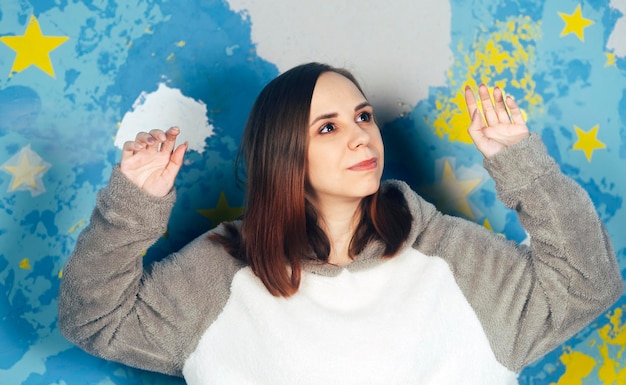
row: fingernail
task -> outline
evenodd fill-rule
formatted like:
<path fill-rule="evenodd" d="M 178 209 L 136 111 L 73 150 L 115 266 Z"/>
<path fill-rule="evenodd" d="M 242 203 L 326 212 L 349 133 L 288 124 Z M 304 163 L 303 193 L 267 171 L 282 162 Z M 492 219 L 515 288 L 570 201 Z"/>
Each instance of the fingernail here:
<path fill-rule="evenodd" d="M 150 136 L 150 137 L 147 138 L 147 142 L 152 144 L 152 142 L 153 144 L 155 140 L 154 138 Z"/>

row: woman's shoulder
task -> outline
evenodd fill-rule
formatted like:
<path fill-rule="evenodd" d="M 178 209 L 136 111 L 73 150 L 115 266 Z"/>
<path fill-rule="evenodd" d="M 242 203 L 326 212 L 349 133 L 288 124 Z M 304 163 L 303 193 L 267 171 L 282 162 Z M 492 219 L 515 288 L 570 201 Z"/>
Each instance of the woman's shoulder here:
<path fill-rule="evenodd" d="M 243 264 L 238 255 L 238 250 L 241 243 L 241 234 L 240 236 L 241 223 L 240 219 L 235 221 L 224 222 L 212 229 L 201 234 L 180 250 L 179 254 L 183 255 L 187 258 L 197 259 L 204 261 L 211 261 L 211 263 L 224 263 L 240 265 Z"/>
<path fill-rule="evenodd" d="M 231 282 L 236 273 L 248 265 L 233 256 L 222 243 L 213 238 L 214 234 L 224 234 L 226 226 L 222 224 L 200 235 L 176 252 L 152 266 L 152 276 L 162 275 L 169 277 L 168 280 L 178 277 L 177 279 L 185 281 L 184 286 L 198 287 L 207 286 L 217 288 L 221 291 L 227 292 Z"/>

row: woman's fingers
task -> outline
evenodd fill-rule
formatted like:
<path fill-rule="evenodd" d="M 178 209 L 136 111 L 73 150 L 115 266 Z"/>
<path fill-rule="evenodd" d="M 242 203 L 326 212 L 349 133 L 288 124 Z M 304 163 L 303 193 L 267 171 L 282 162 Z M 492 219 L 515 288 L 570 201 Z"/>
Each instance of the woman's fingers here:
<path fill-rule="evenodd" d="M 496 125 L 500 123 L 526 124 L 525 123 L 521 110 L 513 99 L 509 96 L 505 97 L 503 91 L 498 87 L 494 87 L 493 94 L 493 102 L 487 86 L 481 84 L 478 91 L 481 102 L 482 110 L 484 114 L 487 126 Z M 471 119 L 475 109 L 481 110 L 477 105 L 473 92 L 469 86 L 465 86 L 465 98 Z"/>
<path fill-rule="evenodd" d="M 150 133 L 144 132 L 139 132 L 136 136 L 135 141 L 138 145 L 136 151 L 142 151 L 156 152 L 159 147 L 159 143 Z"/>
<path fill-rule="evenodd" d="M 141 144 L 135 141 L 129 141 L 125 142 L 122 148 L 122 161 L 124 161 L 128 159 L 133 156 L 135 152 L 142 149 L 143 147 Z"/>
<path fill-rule="evenodd" d="M 517 104 L 512 97 L 508 96 L 507 95 L 506 102 L 510 112 L 510 116 L 513 123 L 516 124 L 524 125 L 525 123 L 521 110 Z"/>
<path fill-rule="evenodd" d="M 473 91 L 469 85 L 468 84 L 465 88 L 465 99 L 467 107 L 468 112 L 471 120 L 472 119 L 473 121 L 474 112 L 479 109 L 478 108 L 475 97 Z"/>
<path fill-rule="evenodd" d="M 161 151 L 165 152 L 169 154 L 170 153 L 174 150 L 175 145 L 177 136 L 179 135 L 180 131 L 177 127 L 171 127 L 166 131 L 164 135 L 165 139 L 162 143 L 161 146 Z"/>
<path fill-rule="evenodd" d="M 158 129 L 154 129 L 149 132 L 149 133 L 157 142 L 161 143 L 165 141 L 166 139 L 165 133 L 162 130 Z"/>
<path fill-rule="evenodd" d="M 467 106 L 468 112 L 470 116 L 471 122 L 468 128 L 468 132 L 473 141 L 475 142 L 483 140 L 484 136 L 483 130 L 484 128 L 484 124 L 482 114 L 477 104 L 473 91 L 470 86 L 465 86 L 465 99 Z"/>
<path fill-rule="evenodd" d="M 491 98 L 488 88 L 483 84 L 481 84 L 478 89 L 479 97 L 481 101 L 482 109 L 485 116 L 486 121 L 488 126 L 494 125 L 499 123 L 499 120 L 493 104 Z"/>
<path fill-rule="evenodd" d="M 495 105 L 495 109 L 499 122 L 504 123 L 510 123 L 511 119 L 505 105 L 504 96 L 502 91 L 499 87 L 495 87 L 493 93 L 493 97 Z"/>
<path fill-rule="evenodd" d="M 188 143 L 186 142 L 180 145 L 173 151 L 171 156 L 170 161 L 167 166 L 167 171 L 172 173 L 176 175 L 182 166 L 184 157 L 188 147 Z"/>
<path fill-rule="evenodd" d="M 165 133 L 159 129 L 152 130 L 149 132 L 140 132 L 136 135 L 135 140 L 129 143 L 135 143 L 133 147 L 135 152 L 143 149 L 154 151 L 160 151 L 162 144 L 170 140 L 174 141 L 179 132 L 178 128 L 171 128 Z M 171 152 L 173 148 L 173 143 L 170 148 L 165 151 Z M 127 150 L 131 150 L 131 145 L 126 146 Z"/>
<path fill-rule="evenodd" d="M 148 145 L 147 149 L 150 151 L 155 152 L 159 151 L 162 143 L 166 140 L 166 137 L 162 130 L 156 129 L 149 131 L 147 138 L 148 144 Z"/>
<path fill-rule="evenodd" d="M 473 114 L 471 118 L 471 122 L 468 128 L 468 133 L 478 150 L 486 157 L 490 154 L 487 151 L 489 144 L 491 140 L 486 134 L 487 127 L 485 127 L 482 115 L 479 109 L 475 109 Z"/>
<path fill-rule="evenodd" d="M 173 127 L 164 132 L 161 130 L 156 129 L 149 132 L 139 132 L 136 136 L 134 141 L 129 141 L 125 142 L 122 148 L 122 161 L 126 160 L 139 152 L 146 150 L 151 153 L 162 152 L 166 153 L 169 156 L 174 150 L 176 139 L 180 132 L 180 131 L 177 127 Z"/>

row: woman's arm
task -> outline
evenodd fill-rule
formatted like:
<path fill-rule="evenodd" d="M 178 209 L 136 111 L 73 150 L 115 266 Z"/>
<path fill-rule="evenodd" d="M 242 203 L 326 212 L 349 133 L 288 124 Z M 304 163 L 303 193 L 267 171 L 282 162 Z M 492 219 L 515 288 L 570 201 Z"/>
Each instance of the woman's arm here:
<path fill-rule="evenodd" d="M 59 298 L 59 328 L 64 336 L 85 350 L 95 355 L 136 366 L 176 375 L 173 359 L 175 352 L 165 350 L 160 346 L 158 332 L 154 327 L 154 318 L 147 322 L 143 319 L 150 309 L 141 294 L 143 275 L 142 255 L 164 232 L 175 197 L 174 191 L 161 198 L 152 196 L 140 190 L 121 173 L 117 166 L 112 174 L 108 185 L 98 193 L 97 202 L 89 224 L 80 234 L 73 253 L 64 269 Z"/>
<path fill-rule="evenodd" d="M 107 186 L 99 192 L 96 206 L 89 224 L 80 235 L 73 253 L 64 270 L 59 299 L 59 329 L 70 341 L 94 355 L 144 369 L 180 376 L 185 360 L 195 347 L 202 334 L 219 315 L 229 297 L 232 278 L 243 265 L 226 253 L 221 244 L 210 241 L 205 232 L 178 252 L 150 265 L 149 271 L 143 269 L 142 255 L 165 231 L 171 209 L 175 199 L 174 190 L 163 197 L 155 197 L 142 191 L 116 167 Z M 218 227 L 215 231 L 223 231 L 223 227 Z"/>
<path fill-rule="evenodd" d="M 138 134 L 135 140 L 125 143 L 120 166 L 115 167 L 108 185 L 98 193 L 96 205 L 89 224 L 80 234 L 74 251 L 64 270 L 59 299 L 59 328 L 66 337 L 84 349 L 96 355 L 140 367 L 177 375 L 176 357 L 179 353 L 174 344 L 165 342 L 176 334 L 176 327 L 169 327 L 167 317 L 176 317 L 175 308 L 151 288 L 152 277 L 144 274 L 142 255 L 165 231 L 175 197 L 172 186 L 182 163 L 186 144 L 174 149 L 179 129 L 173 128 L 164 133 L 159 130 Z M 172 268 L 172 275 L 176 275 L 177 269 Z"/>
<path fill-rule="evenodd" d="M 416 247 L 428 254 L 441 256 L 448 262 L 459 285 L 480 319 L 497 358 L 510 369 L 519 370 L 565 341 L 602 313 L 623 293 L 623 282 L 610 240 L 589 196 L 579 185 L 561 173 L 557 164 L 548 154 L 538 134 L 528 135 L 519 110 L 512 100 L 508 101 L 511 117 L 506 112 L 501 92 L 494 92 L 496 107 L 492 106 L 486 87 L 482 86 L 480 92 L 486 119 L 480 116 L 470 90 L 465 93 L 472 119 L 470 132 L 477 146 L 485 156 L 484 165 L 495 181 L 498 197 L 506 206 L 516 211 L 522 224 L 530 236 L 530 246 L 519 245 L 493 233 L 476 224 L 457 218 L 442 215 L 434 217 L 416 243 Z"/>

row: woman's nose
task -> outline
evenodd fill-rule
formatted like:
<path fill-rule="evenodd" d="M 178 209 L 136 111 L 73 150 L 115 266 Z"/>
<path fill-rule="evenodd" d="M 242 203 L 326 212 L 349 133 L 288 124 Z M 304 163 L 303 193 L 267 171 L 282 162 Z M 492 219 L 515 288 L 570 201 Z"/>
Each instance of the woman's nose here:
<path fill-rule="evenodd" d="M 351 133 L 349 144 L 349 148 L 353 150 L 357 149 L 358 147 L 365 146 L 369 143 L 370 137 L 369 133 L 356 123 L 352 125 Z"/>

